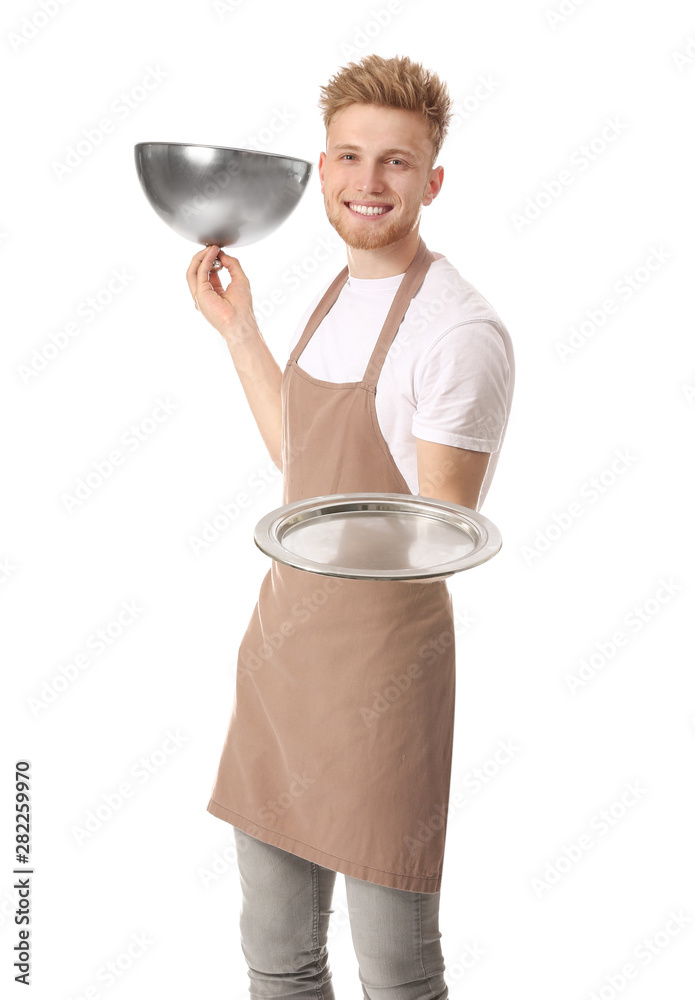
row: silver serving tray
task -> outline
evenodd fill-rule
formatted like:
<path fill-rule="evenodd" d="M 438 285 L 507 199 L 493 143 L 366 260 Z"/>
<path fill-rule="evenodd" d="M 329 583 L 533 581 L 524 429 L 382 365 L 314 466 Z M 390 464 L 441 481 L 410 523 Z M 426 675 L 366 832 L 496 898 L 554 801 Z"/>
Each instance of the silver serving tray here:
<path fill-rule="evenodd" d="M 352 579 L 379 580 L 430 580 L 472 568 L 492 558 L 502 547 L 501 533 L 492 522 L 474 510 L 445 501 L 409 494 L 351 493 L 315 497 L 285 505 L 270 512 L 259 521 L 254 531 L 254 540 L 259 549 L 276 561 L 312 573 Z"/>

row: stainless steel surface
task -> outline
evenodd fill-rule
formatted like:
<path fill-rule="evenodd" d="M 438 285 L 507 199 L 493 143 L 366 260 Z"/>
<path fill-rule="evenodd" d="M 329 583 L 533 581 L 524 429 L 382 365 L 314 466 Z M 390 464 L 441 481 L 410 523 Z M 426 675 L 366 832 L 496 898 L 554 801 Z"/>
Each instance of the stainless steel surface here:
<path fill-rule="evenodd" d="M 237 148 L 166 142 L 143 142 L 134 147 L 137 174 L 145 194 L 154 210 L 178 234 L 197 243 L 227 247 L 245 246 L 261 240 L 276 230 L 290 215 L 300 200 L 311 175 L 312 163 L 288 156 Z"/>
<path fill-rule="evenodd" d="M 438 579 L 477 566 L 494 556 L 501 549 L 501 534 L 494 524 L 476 511 L 440 500 L 404 494 L 354 493 L 311 498 L 281 507 L 265 515 L 257 524 L 254 533 L 255 543 L 263 552 L 279 562 L 310 572 L 353 579 L 390 580 Z"/>

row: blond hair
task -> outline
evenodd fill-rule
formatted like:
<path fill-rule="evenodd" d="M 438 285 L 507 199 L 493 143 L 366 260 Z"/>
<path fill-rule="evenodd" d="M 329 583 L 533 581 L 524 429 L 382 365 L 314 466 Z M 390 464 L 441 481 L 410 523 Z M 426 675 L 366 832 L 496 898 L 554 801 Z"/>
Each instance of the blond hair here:
<path fill-rule="evenodd" d="M 330 79 L 327 85 L 321 87 L 321 97 L 318 103 L 327 130 L 334 116 L 345 107 L 354 104 L 369 104 L 417 112 L 427 120 L 434 149 L 432 161 L 433 166 L 443 145 L 452 115 L 452 102 L 445 83 L 434 73 L 427 70 L 406 56 L 386 58 L 370 53 L 358 63 L 351 62 Z"/>

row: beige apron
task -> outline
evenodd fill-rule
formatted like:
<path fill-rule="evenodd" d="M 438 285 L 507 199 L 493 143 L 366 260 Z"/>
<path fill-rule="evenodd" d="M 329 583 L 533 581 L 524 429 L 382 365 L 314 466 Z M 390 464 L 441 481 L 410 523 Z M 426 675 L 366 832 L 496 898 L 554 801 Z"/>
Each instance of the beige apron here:
<path fill-rule="evenodd" d="M 335 871 L 389 887 L 435 893 L 441 886 L 454 725 L 455 667 L 453 609 L 446 582 L 371 581 L 342 579 L 298 570 L 273 561 L 239 650 L 235 702 L 208 811 L 252 836 Z M 434 258 L 422 241 L 400 284 L 361 383 L 333 383 L 312 378 L 296 362 L 348 278 L 347 267 L 336 277 L 316 308 L 289 359 L 282 380 L 284 503 L 328 494 L 362 492 L 411 494 L 379 429 L 375 405 L 376 386 L 383 363 L 409 305 Z"/>

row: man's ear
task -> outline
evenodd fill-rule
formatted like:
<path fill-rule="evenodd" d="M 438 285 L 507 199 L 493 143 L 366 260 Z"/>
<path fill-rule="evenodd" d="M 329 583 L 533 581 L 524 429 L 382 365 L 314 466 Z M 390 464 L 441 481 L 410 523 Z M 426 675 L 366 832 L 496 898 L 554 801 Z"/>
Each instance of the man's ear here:
<path fill-rule="evenodd" d="M 321 192 L 323 193 L 324 184 L 323 179 L 324 172 L 326 159 L 326 152 L 321 152 L 318 163 L 318 169 L 321 187 Z"/>
<path fill-rule="evenodd" d="M 432 169 L 430 177 L 423 201 L 423 205 L 428 206 L 438 194 L 442 186 L 444 175 L 444 168 L 440 166 Z"/>

